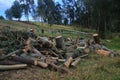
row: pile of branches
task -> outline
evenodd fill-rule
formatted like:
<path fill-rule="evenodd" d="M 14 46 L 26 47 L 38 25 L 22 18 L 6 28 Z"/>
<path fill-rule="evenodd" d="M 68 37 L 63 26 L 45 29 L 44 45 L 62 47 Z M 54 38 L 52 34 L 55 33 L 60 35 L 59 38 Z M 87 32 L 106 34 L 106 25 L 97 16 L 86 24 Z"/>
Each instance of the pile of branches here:
<path fill-rule="evenodd" d="M 109 49 L 102 45 L 100 43 L 98 35 L 93 35 L 93 41 L 89 40 L 87 40 L 87 41 L 82 38 L 81 38 L 77 40 L 73 40 L 69 38 L 66 38 L 66 39 L 61 36 L 53 37 L 42 37 L 38 36 L 36 39 L 30 38 L 28 32 L 19 31 L 13 30 L 8 27 L 6 27 L 1 31 L 0 38 L 0 43 L 1 41 L 0 50 L 1 54 L 0 55 L 0 70 L 9 70 L 25 68 L 30 65 L 41 66 L 39 67 L 53 69 L 58 71 L 63 72 L 71 73 L 69 69 L 70 66 L 74 66 L 75 67 L 80 60 L 85 57 L 89 55 L 88 54 L 94 51 L 95 51 L 99 54 L 106 55 L 104 56 L 109 56 L 112 54 L 114 54 Z M 71 55 L 69 54 L 72 53 Z"/>
<path fill-rule="evenodd" d="M 20 48 L 21 48 L 21 47 L 24 43 L 27 38 L 28 40 L 29 34 L 29 33 L 24 31 L 20 31 L 12 29 L 8 26 L 6 26 L 1 30 L 0 35 L 0 41 L 1 45 L 0 43 L 0 49 L 6 50 L 5 51 L 6 54 L 10 52 L 14 51 Z"/>
<path fill-rule="evenodd" d="M 65 48 L 64 40 L 66 40 L 61 36 L 59 36 L 55 38 L 53 37 L 38 37 L 35 39 L 29 37 L 29 33 L 27 32 L 19 31 L 12 29 L 11 28 L 7 26 L 2 29 L 0 33 L 0 43 L 1 41 L 0 48 L 0 70 L 7 70 L 18 69 L 25 68 L 30 65 L 41 66 L 39 67 L 46 68 L 51 68 L 58 71 L 63 72 L 71 73 L 70 72 L 68 68 L 67 69 L 65 65 L 66 64 L 68 67 L 73 60 L 74 62 L 73 58 L 71 62 L 67 61 L 67 63 L 64 62 L 66 62 L 67 57 L 65 53 L 67 52 Z M 71 41 L 66 39 L 68 42 L 67 46 L 69 46 L 73 45 L 73 41 L 71 39 Z"/>

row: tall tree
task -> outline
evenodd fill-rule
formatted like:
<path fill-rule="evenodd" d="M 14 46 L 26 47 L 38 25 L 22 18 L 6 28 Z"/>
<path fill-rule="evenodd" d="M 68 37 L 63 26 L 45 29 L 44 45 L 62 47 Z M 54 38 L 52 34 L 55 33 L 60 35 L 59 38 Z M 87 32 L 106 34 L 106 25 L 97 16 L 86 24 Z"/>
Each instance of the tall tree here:
<path fill-rule="evenodd" d="M 84 2 L 86 7 L 86 11 L 90 14 L 89 16 L 91 17 L 88 17 L 92 19 L 90 19 L 91 21 L 92 27 L 93 25 L 95 29 L 96 28 L 101 37 L 104 38 L 106 37 L 106 32 L 109 32 L 110 30 L 109 31 L 110 25 L 109 26 L 111 15 L 110 8 L 111 4 L 111 0 L 85 0 Z"/>
<path fill-rule="evenodd" d="M 54 16 L 53 18 L 55 9 L 55 4 L 53 0 L 44 0 L 46 6 L 45 11 L 46 21 L 47 19 L 48 24 L 52 25 L 54 22 Z"/>
<path fill-rule="evenodd" d="M 37 5 L 37 15 L 40 16 L 41 20 L 39 21 L 44 22 L 45 17 L 46 17 L 45 13 L 46 7 L 44 0 L 38 0 L 37 3 L 38 7 Z"/>
<path fill-rule="evenodd" d="M 21 4 L 23 11 L 28 21 L 29 21 L 29 12 L 30 14 L 32 10 L 34 5 L 34 0 L 19 0 Z"/>
<path fill-rule="evenodd" d="M 66 15 L 69 20 L 69 21 L 71 25 L 74 21 L 75 17 L 75 10 L 74 3 L 75 5 L 75 0 L 62 0 L 63 4 L 63 7 L 64 15 Z M 65 16 L 64 18 L 66 18 Z"/>
<path fill-rule="evenodd" d="M 38 14 L 40 17 L 42 22 L 44 19 L 44 22 L 46 22 L 51 25 L 54 23 L 61 23 L 61 19 L 60 21 L 61 17 L 60 10 L 60 4 L 56 4 L 55 6 L 54 0 L 38 0 L 38 7 L 37 8 Z M 59 17 L 59 21 L 58 19 Z"/>
<path fill-rule="evenodd" d="M 18 18 L 19 21 L 22 15 L 22 9 L 20 3 L 16 0 L 15 0 L 11 8 L 12 12 L 12 16 L 15 18 Z"/>
<path fill-rule="evenodd" d="M 62 24 L 62 18 L 61 11 L 62 7 L 61 9 L 61 4 L 57 2 L 55 5 L 55 9 L 53 13 L 54 21 L 55 24 Z"/>
<path fill-rule="evenodd" d="M 1 14 L 0 19 L 4 20 L 5 19 Z"/>
<path fill-rule="evenodd" d="M 31 13 L 34 21 L 37 21 L 38 16 L 37 12 L 37 8 L 36 5 L 34 5 Z"/>
<path fill-rule="evenodd" d="M 12 20 L 13 16 L 11 8 L 10 8 L 6 10 L 5 13 L 6 17 L 8 20 Z"/>

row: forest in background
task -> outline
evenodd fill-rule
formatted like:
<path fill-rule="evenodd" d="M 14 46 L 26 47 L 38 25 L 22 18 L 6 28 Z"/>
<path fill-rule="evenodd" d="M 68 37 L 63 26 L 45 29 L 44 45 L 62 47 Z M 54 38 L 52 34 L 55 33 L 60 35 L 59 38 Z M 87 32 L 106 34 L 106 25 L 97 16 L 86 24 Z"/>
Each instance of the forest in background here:
<path fill-rule="evenodd" d="M 86 28 L 95 29 L 99 33 L 101 38 L 106 38 L 114 32 L 119 32 L 120 30 L 119 25 L 120 27 L 120 9 L 119 4 L 120 6 L 120 1 L 118 0 L 62 0 L 62 3 L 58 2 L 55 2 L 55 0 L 37 0 L 37 4 L 35 4 L 34 0 L 15 0 L 10 8 L 5 11 L 6 17 L 9 20 L 13 20 L 11 19 L 15 18 L 19 20 L 24 15 L 26 16 L 26 20 L 29 21 L 29 16 L 33 15 L 32 16 L 35 21 L 38 21 L 50 24 L 50 26 L 53 24 L 58 24 L 71 25 L 75 25 L 79 27 L 81 27 L 81 26 Z"/>

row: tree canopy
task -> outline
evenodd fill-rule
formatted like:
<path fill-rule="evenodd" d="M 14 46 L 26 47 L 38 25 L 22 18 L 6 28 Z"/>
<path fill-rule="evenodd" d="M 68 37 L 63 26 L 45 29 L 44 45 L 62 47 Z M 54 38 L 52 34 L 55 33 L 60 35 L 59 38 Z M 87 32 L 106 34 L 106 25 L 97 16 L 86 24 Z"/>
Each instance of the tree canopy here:
<path fill-rule="evenodd" d="M 22 9 L 20 4 L 17 0 L 15 1 L 14 2 L 11 8 L 12 12 L 12 16 L 15 18 L 16 18 L 20 19 L 22 15 Z"/>
<path fill-rule="evenodd" d="M 69 25 L 67 24 L 73 25 L 75 24 L 81 26 L 89 28 L 96 29 L 98 33 L 99 33 L 102 38 L 106 38 L 106 35 L 111 33 L 112 32 L 119 32 L 120 30 L 119 25 L 120 27 L 120 5 L 120 0 L 62 0 L 62 3 L 56 2 L 54 1 L 56 0 L 37 0 L 37 4 L 34 4 L 34 0 L 19 0 L 20 2 L 19 4 L 17 0 L 16 0 L 12 6 L 11 9 L 7 9 L 5 13 L 7 18 L 10 19 L 14 18 L 12 17 L 18 18 L 18 14 L 19 12 L 19 17 L 21 17 L 21 9 L 22 7 L 22 11 L 26 17 L 29 22 L 29 15 L 32 14 L 34 19 L 39 19 L 39 21 L 44 22 L 45 22 L 51 25 L 52 24 L 62 24 Z"/>

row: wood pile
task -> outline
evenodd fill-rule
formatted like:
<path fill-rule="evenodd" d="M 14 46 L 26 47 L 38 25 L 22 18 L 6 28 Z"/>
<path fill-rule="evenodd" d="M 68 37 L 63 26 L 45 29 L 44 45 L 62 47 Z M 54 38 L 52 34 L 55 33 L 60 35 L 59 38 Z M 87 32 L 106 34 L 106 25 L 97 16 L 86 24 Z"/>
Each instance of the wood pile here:
<path fill-rule="evenodd" d="M 74 66 L 74 67 L 78 64 L 81 59 L 89 55 L 87 54 L 90 53 L 92 51 L 91 48 L 91 47 L 94 48 L 97 43 L 100 47 L 98 35 L 96 39 L 94 36 L 95 42 L 95 43 L 88 42 L 82 40 L 83 43 L 81 43 L 86 45 L 81 47 L 78 45 L 76 45 L 80 42 L 75 42 L 74 40 L 70 39 L 69 38 L 65 40 L 62 36 L 58 36 L 54 38 L 43 37 L 39 37 L 39 36 L 35 39 L 29 37 L 29 34 L 26 32 L 12 30 L 7 27 L 1 31 L 0 38 L 0 43 L 1 41 L 0 48 L 0 70 L 9 70 L 18 69 L 27 68 L 27 66 L 32 65 L 39 66 L 43 68 L 51 68 L 57 71 L 69 73 L 71 73 L 70 69 L 69 71 L 70 66 Z M 67 55 L 65 54 L 70 52 L 68 51 L 72 52 L 72 55 Z M 73 50 L 74 51 L 69 51 L 71 50 Z M 87 43 L 88 43 L 90 44 L 88 45 Z M 98 53 L 100 52 L 99 50 Z M 74 46 L 74 50 L 73 48 Z"/>

